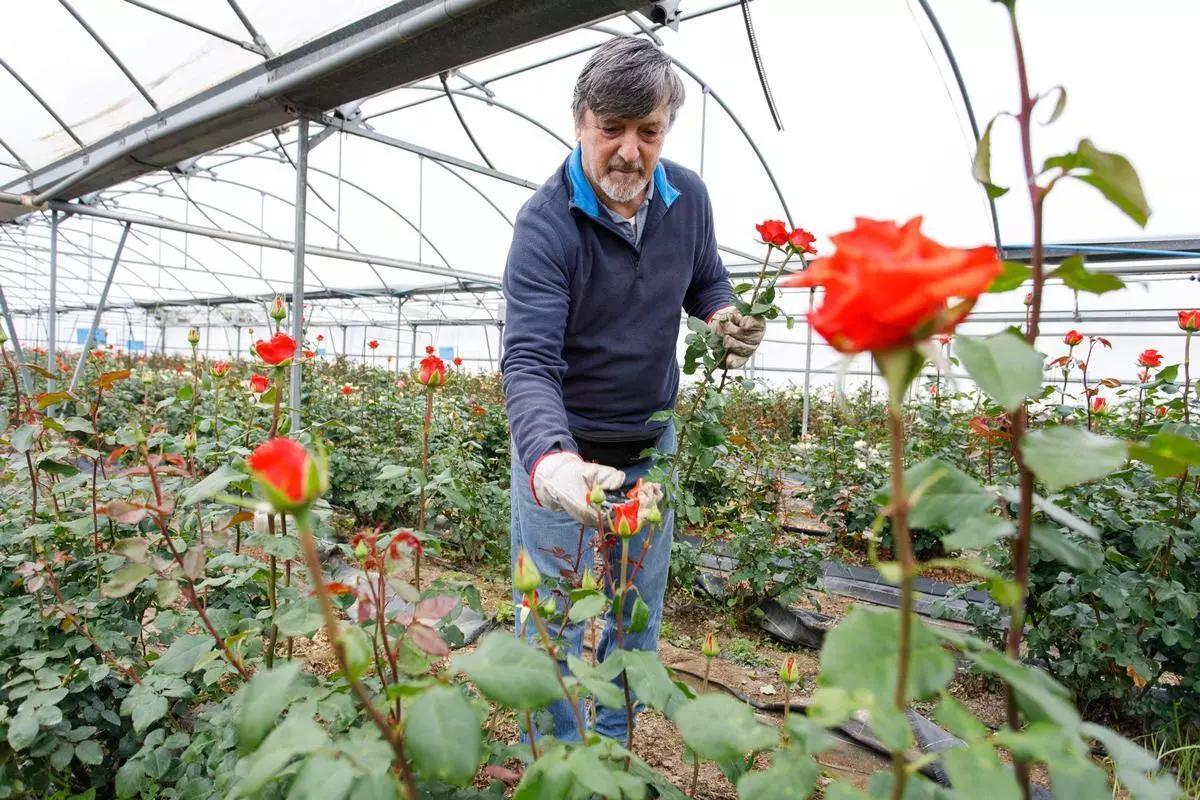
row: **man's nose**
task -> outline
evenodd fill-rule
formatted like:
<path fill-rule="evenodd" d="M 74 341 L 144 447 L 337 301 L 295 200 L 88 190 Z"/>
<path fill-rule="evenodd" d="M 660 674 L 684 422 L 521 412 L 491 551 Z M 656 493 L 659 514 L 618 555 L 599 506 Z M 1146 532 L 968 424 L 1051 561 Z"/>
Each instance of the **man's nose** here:
<path fill-rule="evenodd" d="M 639 161 L 640 157 L 639 142 L 635 131 L 622 137 L 618 153 L 625 163 L 635 163 Z"/>

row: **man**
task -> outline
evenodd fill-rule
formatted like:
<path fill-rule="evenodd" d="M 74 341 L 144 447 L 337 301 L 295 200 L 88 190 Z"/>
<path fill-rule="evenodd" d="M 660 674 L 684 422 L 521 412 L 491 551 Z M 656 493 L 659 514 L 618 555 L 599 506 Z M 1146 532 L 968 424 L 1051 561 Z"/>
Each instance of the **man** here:
<path fill-rule="evenodd" d="M 625 492 L 650 469 L 642 450 L 675 451 L 673 426 L 649 417 L 674 405 L 680 378 L 676 355 L 681 309 L 705 320 L 725 339 L 728 367 L 742 366 L 763 338 L 763 320 L 742 316 L 732 308 L 728 274 L 719 257 L 707 191 L 695 172 L 660 158 L 665 137 L 684 99 L 683 85 L 666 56 L 645 40 L 622 36 L 595 50 L 578 77 L 573 102 L 578 147 L 518 213 L 503 280 L 507 314 L 502 372 L 513 442 L 511 539 L 513 557 L 527 550 L 543 575 L 574 582 L 593 563 L 592 530 L 597 518 L 586 497 L 591 486 Z M 651 615 L 642 632 L 624 634 L 625 649 L 656 650 L 671 547 L 673 517 L 667 510 L 634 582 Z M 551 708 L 556 738 L 578 739 L 576 716 L 565 699 Z M 601 707 L 595 729 L 607 736 L 627 741 L 625 712 Z M 616 646 L 616 625 L 611 610 L 597 652 L 602 661 Z M 581 653 L 583 624 L 563 630 L 569 653 Z M 648 525 L 630 542 L 631 553 L 641 553 Z M 626 603 L 626 627 L 634 603 Z M 620 574 L 614 562 L 605 574 Z"/>

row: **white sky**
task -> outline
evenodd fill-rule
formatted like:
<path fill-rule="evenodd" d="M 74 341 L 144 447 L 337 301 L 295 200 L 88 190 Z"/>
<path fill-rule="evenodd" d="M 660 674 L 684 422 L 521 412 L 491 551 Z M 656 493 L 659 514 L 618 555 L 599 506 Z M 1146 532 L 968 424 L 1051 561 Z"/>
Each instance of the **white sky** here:
<path fill-rule="evenodd" d="M 756 0 L 752 6 L 760 47 L 785 130 L 775 132 L 758 84 L 738 8 L 733 7 L 661 33 L 668 51 L 694 70 L 740 116 L 777 176 L 797 223 L 817 233 L 819 246 L 859 215 L 900 219 L 923 213 L 927 233 L 952 245 L 989 243 L 992 236 L 985 203 L 969 172 L 973 141 L 947 63 L 915 0 Z M 1200 5 L 1190 0 L 1023 0 L 1019 5 L 1032 86 L 1038 91 L 1067 86 L 1067 109 L 1056 125 L 1035 129 L 1035 161 L 1070 149 L 1084 136 L 1133 160 L 1154 213 L 1144 233 L 1087 186 L 1064 184 L 1047 206 L 1047 241 L 1196 233 L 1200 163 L 1194 144 L 1200 111 L 1191 98 L 1200 67 Z M 334 137 L 312 153 L 311 165 L 354 181 L 417 223 L 452 266 L 498 276 L 511 234 L 507 222 L 456 179 L 428 163 L 421 171 L 423 202 L 417 203 L 417 158 L 367 141 Z M 58 4 L 21 3 L 6 11 L 0 54 L 36 86 L 86 141 L 149 109 Z M 114 0 L 77 0 L 76 7 L 118 50 L 162 105 L 258 62 L 257 57 Z M 258 269 L 281 290 L 289 284 L 291 254 L 163 234 L 150 231 L 130 243 L 150 264 L 122 266 L 112 301 L 163 293 L 262 293 Z M 782 213 L 770 185 L 741 134 L 710 98 L 706 114 L 704 167 L 722 244 L 756 253 L 753 223 Z M 954 49 L 982 126 L 996 112 L 1015 108 L 1017 90 L 1012 43 L 1003 7 L 988 0 L 932 0 Z M 250 189 L 194 177 L 187 187 L 216 224 L 291 239 L 291 207 L 256 190 L 292 197 L 291 166 L 261 158 L 215 168 L 218 176 Z M 313 244 L 336 247 L 335 227 L 360 251 L 442 263 L 395 214 L 343 183 L 341 215 L 310 194 L 310 218 L 308 239 Z M 459 105 L 497 169 L 541 182 L 567 153 L 551 136 L 504 112 L 465 98 Z M 570 90 L 586 54 L 491 84 L 499 100 L 517 107 L 571 141 Z M 321 3 L 256 0 L 243 5 L 278 51 L 386 4 L 380 0 Z M 444 99 L 372 120 L 379 131 L 466 159 L 479 161 Z M 10 111 L 0 136 L 36 165 L 71 143 L 6 74 L 0 71 L 0 99 Z M 1081 298 L 1081 308 L 1173 309 L 1200 304 L 1194 283 L 1174 280 L 1144 283 L 1114 298 Z M 1173 324 L 1079 324 L 1084 331 L 1113 335 L 1116 348 L 1097 369 L 1129 378 L 1133 353 L 1155 345 L 1177 361 L 1183 340 L 1117 337 L 1132 330 L 1169 332 Z M 308 287 L 431 284 L 438 279 L 313 258 Z M 596 32 L 578 31 L 464 68 L 470 77 L 482 79 L 604 38 Z M 688 101 L 666 147 L 665 156 L 699 169 L 702 91 L 687 78 Z M 1020 181 L 1015 124 L 1002 119 L 993 135 L 994 179 L 1008 186 Z M 1016 189 L 997 201 L 1003 240 L 1011 245 L 1029 241 L 1028 197 Z M 120 198 L 121 207 L 212 225 L 184 203 L 168 178 L 169 200 L 137 193 Z M 245 38 L 226 3 L 157 0 L 160 6 Z M 105 263 L 63 263 L 81 279 L 64 275 L 63 292 L 95 298 Z M 467 173 L 511 218 L 529 193 L 523 189 Z M 477 330 L 448 328 L 434 335 L 469 355 L 486 355 Z M 803 347 L 767 344 L 760 360 L 766 366 L 801 367 Z M 64 228 L 76 241 L 115 236 L 115 226 L 74 220 Z M 365 103 L 369 115 L 431 93 L 406 89 Z M 30 260 L 0 234 L 0 270 L 21 271 Z M 313 172 L 311 186 L 337 208 L 337 179 Z M 33 278 L 0 273 L 14 306 L 22 289 L 37 290 Z M 350 352 L 360 352 L 355 338 L 379 338 L 391 353 L 394 332 L 381 328 L 350 335 Z M 985 300 L 980 309 L 1017 311 L 1021 292 Z M 1071 293 L 1056 288 L 1048 297 L 1049 310 L 1071 310 Z M 49 39 L 78 58 L 46 60 L 43 45 Z M 832 367 L 837 359 L 828 348 L 816 348 L 814 366 Z M 169 48 L 142 46 L 155 35 L 173 37 Z M 82 315 L 61 325 L 69 333 L 86 323 Z M 802 340 L 801 329 L 770 336 Z M 685 13 L 712 3 L 684 1 Z M 973 333 L 999 327 L 990 323 L 970 326 Z M 1046 326 L 1051 337 L 1067 328 L 1058 324 Z M 17 174 L 0 167 L 0 183 Z M 182 272 L 184 248 L 193 262 Z"/>

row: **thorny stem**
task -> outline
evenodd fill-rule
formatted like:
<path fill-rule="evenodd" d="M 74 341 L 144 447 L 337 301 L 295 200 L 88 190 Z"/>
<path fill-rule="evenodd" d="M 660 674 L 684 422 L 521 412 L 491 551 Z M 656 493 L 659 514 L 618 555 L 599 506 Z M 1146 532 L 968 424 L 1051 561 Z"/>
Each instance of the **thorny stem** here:
<path fill-rule="evenodd" d="M 426 387 L 426 405 L 424 421 L 422 432 L 422 455 L 421 459 L 422 481 L 419 491 L 418 504 L 418 517 L 417 530 L 423 534 L 425 529 L 426 517 L 426 496 L 425 485 L 428 481 L 429 445 L 429 435 L 432 419 L 433 390 Z M 415 588 L 419 591 L 421 587 L 420 569 L 421 563 L 421 553 L 419 549 L 415 554 L 414 563 L 414 578 Z"/>
<path fill-rule="evenodd" d="M 1175 509 L 1173 525 L 1164 548 L 1162 565 L 1160 569 L 1160 576 L 1165 578 L 1169 570 L 1173 546 L 1174 532 L 1178 529 L 1182 513 L 1183 496 L 1188 479 L 1188 469 L 1186 465 L 1179 479 L 1179 484 L 1177 488 Z M 1183 401 L 1185 425 L 1190 424 L 1189 396 L 1190 384 L 1190 343 L 1192 336 L 1192 331 L 1188 330 L 1186 334 L 1185 342 L 1184 365 L 1185 381 L 1182 395 Z"/>
<path fill-rule="evenodd" d="M 404 751 L 403 736 L 392 728 L 383 714 L 372 701 L 365 687 L 351 672 L 340 630 L 340 625 L 324 582 L 323 573 L 313 536 L 310 516 L 306 508 L 295 513 L 300 543 L 309 577 L 320 606 L 326 630 L 343 675 L 360 705 L 372 720 L 384 738 L 392 747 L 394 755 L 394 767 L 400 772 L 408 800 L 416 800 L 420 797 L 413 771 Z"/>
<path fill-rule="evenodd" d="M 553 662 L 555 674 L 567 702 L 572 708 L 576 721 L 581 743 L 585 742 L 587 738 L 585 726 L 578 702 L 573 698 L 563 678 L 557 655 L 558 651 L 541 616 L 536 598 L 530 593 L 526 593 L 526 599 L 544 648 Z M 531 730 L 530 735 L 532 740 L 533 734 Z"/>
<path fill-rule="evenodd" d="M 905 489 L 904 474 L 904 426 L 900 411 L 893 400 L 888 407 L 890 442 L 892 497 L 890 509 L 892 535 L 901 565 L 901 601 L 899 611 L 900 628 L 899 633 L 897 678 L 894 693 L 894 706 L 902 717 L 907 708 L 907 687 L 910 657 L 913 598 L 913 584 L 916 568 L 908 522 L 908 500 Z M 907 773 L 907 764 L 904 752 L 894 752 L 892 756 L 893 774 L 891 800 L 898 800 L 903 796 Z"/>
<path fill-rule="evenodd" d="M 694 798 L 696 793 L 700 763 L 700 759 L 698 754 L 693 753 L 693 770 L 690 789 L 689 796 Z M 702 684 L 701 694 L 707 693 L 708 684 L 712 658 L 706 656 L 704 673 Z"/>
<path fill-rule="evenodd" d="M 1022 43 L 1014 5 L 1009 5 L 1008 10 L 1019 80 L 1020 108 L 1017 117 L 1019 125 L 1022 156 L 1032 213 L 1032 243 L 1030 257 L 1032 273 L 1032 297 L 1026 340 L 1032 347 L 1038 337 L 1044 280 L 1043 231 L 1043 209 L 1046 190 L 1037 184 L 1031 144 L 1031 121 L 1035 99 L 1031 97 Z M 1029 559 L 1032 530 L 1032 504 L 1034 476 L 1023 460 L 1020 445 L 1028 426 L 1028 407 L 1023 403 L 1014 416 L 1012 428 L 1011 451 L 1018 469 L 1019 481 L 1018 533 L 1011 543 L 1011 558 L 1018 597 L 1012 609 L 1005 650 L 1010 658 L 1019 659 L 1025 618 L 1029 576 Z M 1027 759 L 1015 757 L 1014 764 L 1017 780 L 1024 800 L 1030 800 L 1030 765 Z M 1021 722 L 1014 689 L 1010 685 L 1007 689 L 1007 723 L 1012 730 L 1021 730 Z"/>
<path fill-rule="evenodd" d="M 621 649 L 625 648 L 624 633 L 624 601 L 628 587 L 629 537 L 622 537 L 622 543 L 620 570 L 621 580 L 617 602 L 616 614 L 618 642 Z M 623 669 L 622 674 L 622 681 L 626 709 L 627 739 L 625 744 L 627 749 L 632 750 L 634 729 L 633 706 L 627 673 Z M 630 769 L 630 759 L 626 758 L 625 771 Z"/>
<path fill-rule="evenodd" d="M 273 553 L 269 559 L 268 590 L 268 600 L 273 620 L 277 609 L 277 558 Z M 265 659 L 266 667 L 271 668 L 274 662 L 274 654 L 278 633 L 278 627 L 273 621 L 269 638 Z M 274 513 L 267 513 L 268 533 L 273 542 L 276 533 Z"/>
<path fill-rule="evenodd" d="M 238 672 L 243 680 L 249 680 L 251 676 L 241 659 L 236 656 L 208 617 L 195 586 L 195 581 L 188 575 L 181 555 L 175 546 L 170 533 L 167 514 L 163 506 L 163 497 L 154 466 L 147 447 L 144 442 L 139 445 L 140 453 L 146 465 L 154 492 L 156 508 L 152 514 L 157 523 L 170 552 L 188 585 L 185 596 L 227 660 Z"/>

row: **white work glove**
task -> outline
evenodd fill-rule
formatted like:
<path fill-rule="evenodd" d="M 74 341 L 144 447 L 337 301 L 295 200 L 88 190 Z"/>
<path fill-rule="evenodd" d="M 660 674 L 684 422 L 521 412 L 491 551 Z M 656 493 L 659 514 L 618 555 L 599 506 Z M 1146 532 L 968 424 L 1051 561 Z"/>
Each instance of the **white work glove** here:
<path fill-rule="evenodd" d="M 716 312 L 708 324 L 711 331 L 722 337 L 726 355 L 722 366 L 726 369 L 734 369 L 742 367 L 754 353 L 765 335 L 765 320 L 761 317 L 743 315 L 733 307 L 727 307 Z"/>
<path fill-rule="evenodd" d="M 596 526 L 598 520 L 594 506 L 590 505 L 588 496 L 593 485 L 598 485 L 603 491 L 618 491 L 625 482 L 625 474 L 621 471 L 601 464 L 585 462 L 577 453 L 562 451 L 548 454 L 535 465 L 532 483 L 535 499 L 544 508 L 564 512 L 577 521 L 591 527 Z"/>

